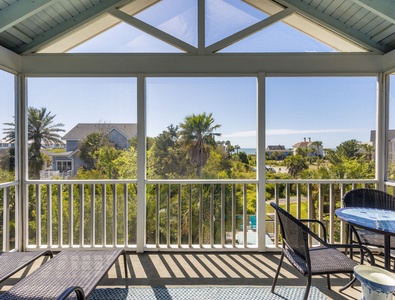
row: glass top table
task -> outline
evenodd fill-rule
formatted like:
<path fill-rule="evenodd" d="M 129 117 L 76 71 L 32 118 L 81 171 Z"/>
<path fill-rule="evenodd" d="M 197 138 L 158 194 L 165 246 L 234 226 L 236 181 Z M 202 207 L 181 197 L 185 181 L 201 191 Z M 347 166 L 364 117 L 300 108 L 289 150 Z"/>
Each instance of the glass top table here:
<path fill-rule="evenodd" d="M 395 211 L 380 209 L 371 208 L 351 207 L 347 207 L 345 208 L 338 208 L 335 212 L 338 218 L 354 226 L 360 227 L 373 232 L 379 233 L 384 235 L 384 249 L 385 267 L 388 271 L 390 268 L 390 236 L 395 236 Z"/>

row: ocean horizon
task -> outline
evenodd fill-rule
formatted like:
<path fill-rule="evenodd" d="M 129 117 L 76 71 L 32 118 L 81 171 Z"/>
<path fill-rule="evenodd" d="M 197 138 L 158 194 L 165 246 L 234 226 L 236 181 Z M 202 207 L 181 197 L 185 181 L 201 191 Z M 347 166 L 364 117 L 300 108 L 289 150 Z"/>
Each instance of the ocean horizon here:
<path fill-rule="evenodd" d="M 248 155 L 256 155 L 256 148 L 241 148 L 240 147 L 239 152 L 244 152 Z"/>

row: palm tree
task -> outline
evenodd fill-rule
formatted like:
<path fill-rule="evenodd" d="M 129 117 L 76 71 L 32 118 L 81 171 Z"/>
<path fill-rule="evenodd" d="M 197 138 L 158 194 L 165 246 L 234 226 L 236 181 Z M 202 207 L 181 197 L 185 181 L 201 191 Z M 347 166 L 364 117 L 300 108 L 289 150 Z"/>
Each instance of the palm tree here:
<path fill-rule="evenodd" d="M 42 144 L 59 143 L 61 142 L 61 136 L 57 133 L 64 132 L 64 129 L 59 128 L 65 125 L 61 123 L 53 124 L 53 121 L 56 115 L 51 115 L 51 111 L 47 112 L 47 108 L 36 109 L 38 108 L 28 107 L 28 141 L 32 142 L 32 143 L 29 149 L 29 169 L 34 178 L 39 179 L 39 174 L 44 162 L 40 152 Z M 5 138 L 8 142 L 15 143 L 15 122 L 13 122 L 3 124 L 11 127 L 4 129 Z"/>
<path fill-rule="evenodd" d="M 207 115 L 204 113 L 197 115 L 193 114 L 189 116 L 185 117 L 184 122 L 180 124 L 180 131 L 179 133 L 188 150 L 188 154 L 191 162 L 197 169 L 196 173 L 200 178 L 201 171 L 204 166 L 207 162 L 210 155 L 210 148 L 216 148 L 215 136 L 220 136 L 220 133 L 213 133 L 222 125 L 213 125 L 214 121 L 211 113 Z"/>
<path fill-rule="evenodd" d="M 306 158 L 300 155 L 294 155 L 292 156 L 288 156 L 284 161 L 288 169 L 288 173 L 294 178 L 296 178 L 298 174 L 302 171 L 309 168 L 306 162 Z"/>

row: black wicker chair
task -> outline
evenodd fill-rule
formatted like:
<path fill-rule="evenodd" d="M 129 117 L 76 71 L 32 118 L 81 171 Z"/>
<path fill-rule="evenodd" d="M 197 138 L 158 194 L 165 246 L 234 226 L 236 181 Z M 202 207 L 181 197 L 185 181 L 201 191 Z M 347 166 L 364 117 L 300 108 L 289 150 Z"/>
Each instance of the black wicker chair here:
<path fill-rule="evenodd" d="M 280 226 L 283 245 L 282 251 L 276 274 L 273 282 L 271 291 L 274 293 L 275 288 L 284 257 L 288 259 L 292 266 L 304 276 L 307 277 L 307 284 L 304 296 L 304 300 L 308 298 L 312 280 L 312 276 L 317 275 L 327 275 L 327 281 L 328 289 L 331 289 L 329 274 L 336 274 L 340 273 L 353 274 L 355 266 L 359 263 L 352 259 L 338 249 L 354 248 L 361 249 L 370 255 L 371 260 L 371 264 L 374 264 L 374 258 L 370 250 L 363 246 L 355 244 L 351 245 L 347 244 L 328 244 L 326 240 L 326 230 L 324 224 L 317 220 L 298 220 L 279 206 L 273 202 L 269 204 L 275 209 Z M 307 227 L 302 221 L 317 223 L 323 228 L 324 239 L 322 239 Z M 309 236 L 320 242 L 321 246 L 313 247 L 309 247 Z M 355 281 L 355 277 L 339 290 L 342 291 L 352 285 Z M 361 256 L 360 264 L 363 264 L 363 257 Z"/>
<path fill-rule="evenodd" d="M 382 209 L 395 210 L 395 197 L 383 191 L 378 190 L 374 189 L 362 188 L 354 189 L 346 193 L 343 198 L 343 207 L 361 207 Z M 370 231 L 357 227 L 349 225 L 348 238 L 351 243 L 357 243 L 361 245 L 378 247 L 379 248 L 384 248 L 384 235 Z M 395 249 L 395 238 L 391 237 L 390 240 L 390 245 L 391 249 Z"/>

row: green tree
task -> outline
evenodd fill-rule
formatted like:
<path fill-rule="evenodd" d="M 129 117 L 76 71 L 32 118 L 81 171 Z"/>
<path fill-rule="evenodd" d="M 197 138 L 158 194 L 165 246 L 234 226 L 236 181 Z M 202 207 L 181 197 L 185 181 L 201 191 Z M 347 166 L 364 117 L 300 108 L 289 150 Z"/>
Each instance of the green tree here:
<path fill-rule="evenodd" d="M 220 136 L 220 133 L 214 133 L 221 125 L 214 125 L 215 121 L 211 113 L 207 115 L 204 113 L 198 115 L 193 114 L 184 118 L 184 122 L 180 124 L 180 136 L 188 151 L 188 154 L 191 162 L 196 168 L 196 173 L 198 177 L 200 177 L 201 171 L 210 156 L 210 149 L 215 149 L 216 145 L 215 136 Z"/>
<path fill-rule="evenodd" d="M 374 146 L 369 144 L 362 144 L 361 146 L 362 148 L 365 152 L 365 154 L 364 154 L 367 160 L 371 161 L 373 158 L 374 150 Z"/>
<path fill-rule="evenodd" d="M 58 132 L 65 132 L 62 128 L 65 125 L 61 123 L 54 123 L 55 115 L 51 115 L 50 111 L 43 107 L 39 109 L 32 107 L 28 107 L 28 141 L 32 143 L 29 149 L 29 175 L 33 176 L 34 178 L 39 179 L 41 170 L 44 164 L 44 160 L 40 151 L 43 144 L 61 143 L 61 137 Z M 15 143 L 15 122 L 11 122 L 3 124 L 11 127 L 4 129 L 5 138 L 8 142 Z"/>
<path fill-rule="evenodd" d="M 110 139 L 108 134 L 104 132 L 94 132 L 89 134 L 80 142 L 79 149 L 79 156 L 84 162 L 87 170 L 91 170 L 96 168 L 97 151 L 98 151 L 103 147 L 108 146 L 112 146 Z"/>
<path fill-rule="evenodd" d="M 300 155 L 291 155 L 293 156 L 288 156 L 284 161 L 284 162 L 288 169 L 288 173 L 294 178 L 296 178 L 301 171 L 308 169 L 307 161 L 306 158 Z"/>
<path fill-rule="evenodd" d="M 183 178 L 188 177 L 191 173 L 191 167 L 187 160 L 187 151 L 184 146 L 180 143 L 178 135 L 178 126 L 169 125 L 166 130 L 154 138 L 154 143 L 152 149 L 154 154 L 151 158 L 152 163 L 148 166 L 154 170 L 150 170 L 150 174 L 155 174 L 154 177 L 162 179 L 175 178 Z"/>
<path fill-rule="evenodd" d="M 361 156 L 358 154 L 360 149 L 360 142 L 354 139 L 353 139 L 341 143 L 336 149 L 339 155 L 348 158 L 353 158 Z"/>
<path fill-rule="evenodd" d="M 113 179 L 117 178 L 117 175 L 116 160 L 119 156 L 121 152 L 120 150 L 117 150 L 113 147 L 105 146 L 96 151 L 97 159 L 97 168 L 100 170 L 105 174 L 108 179 Z"/>

